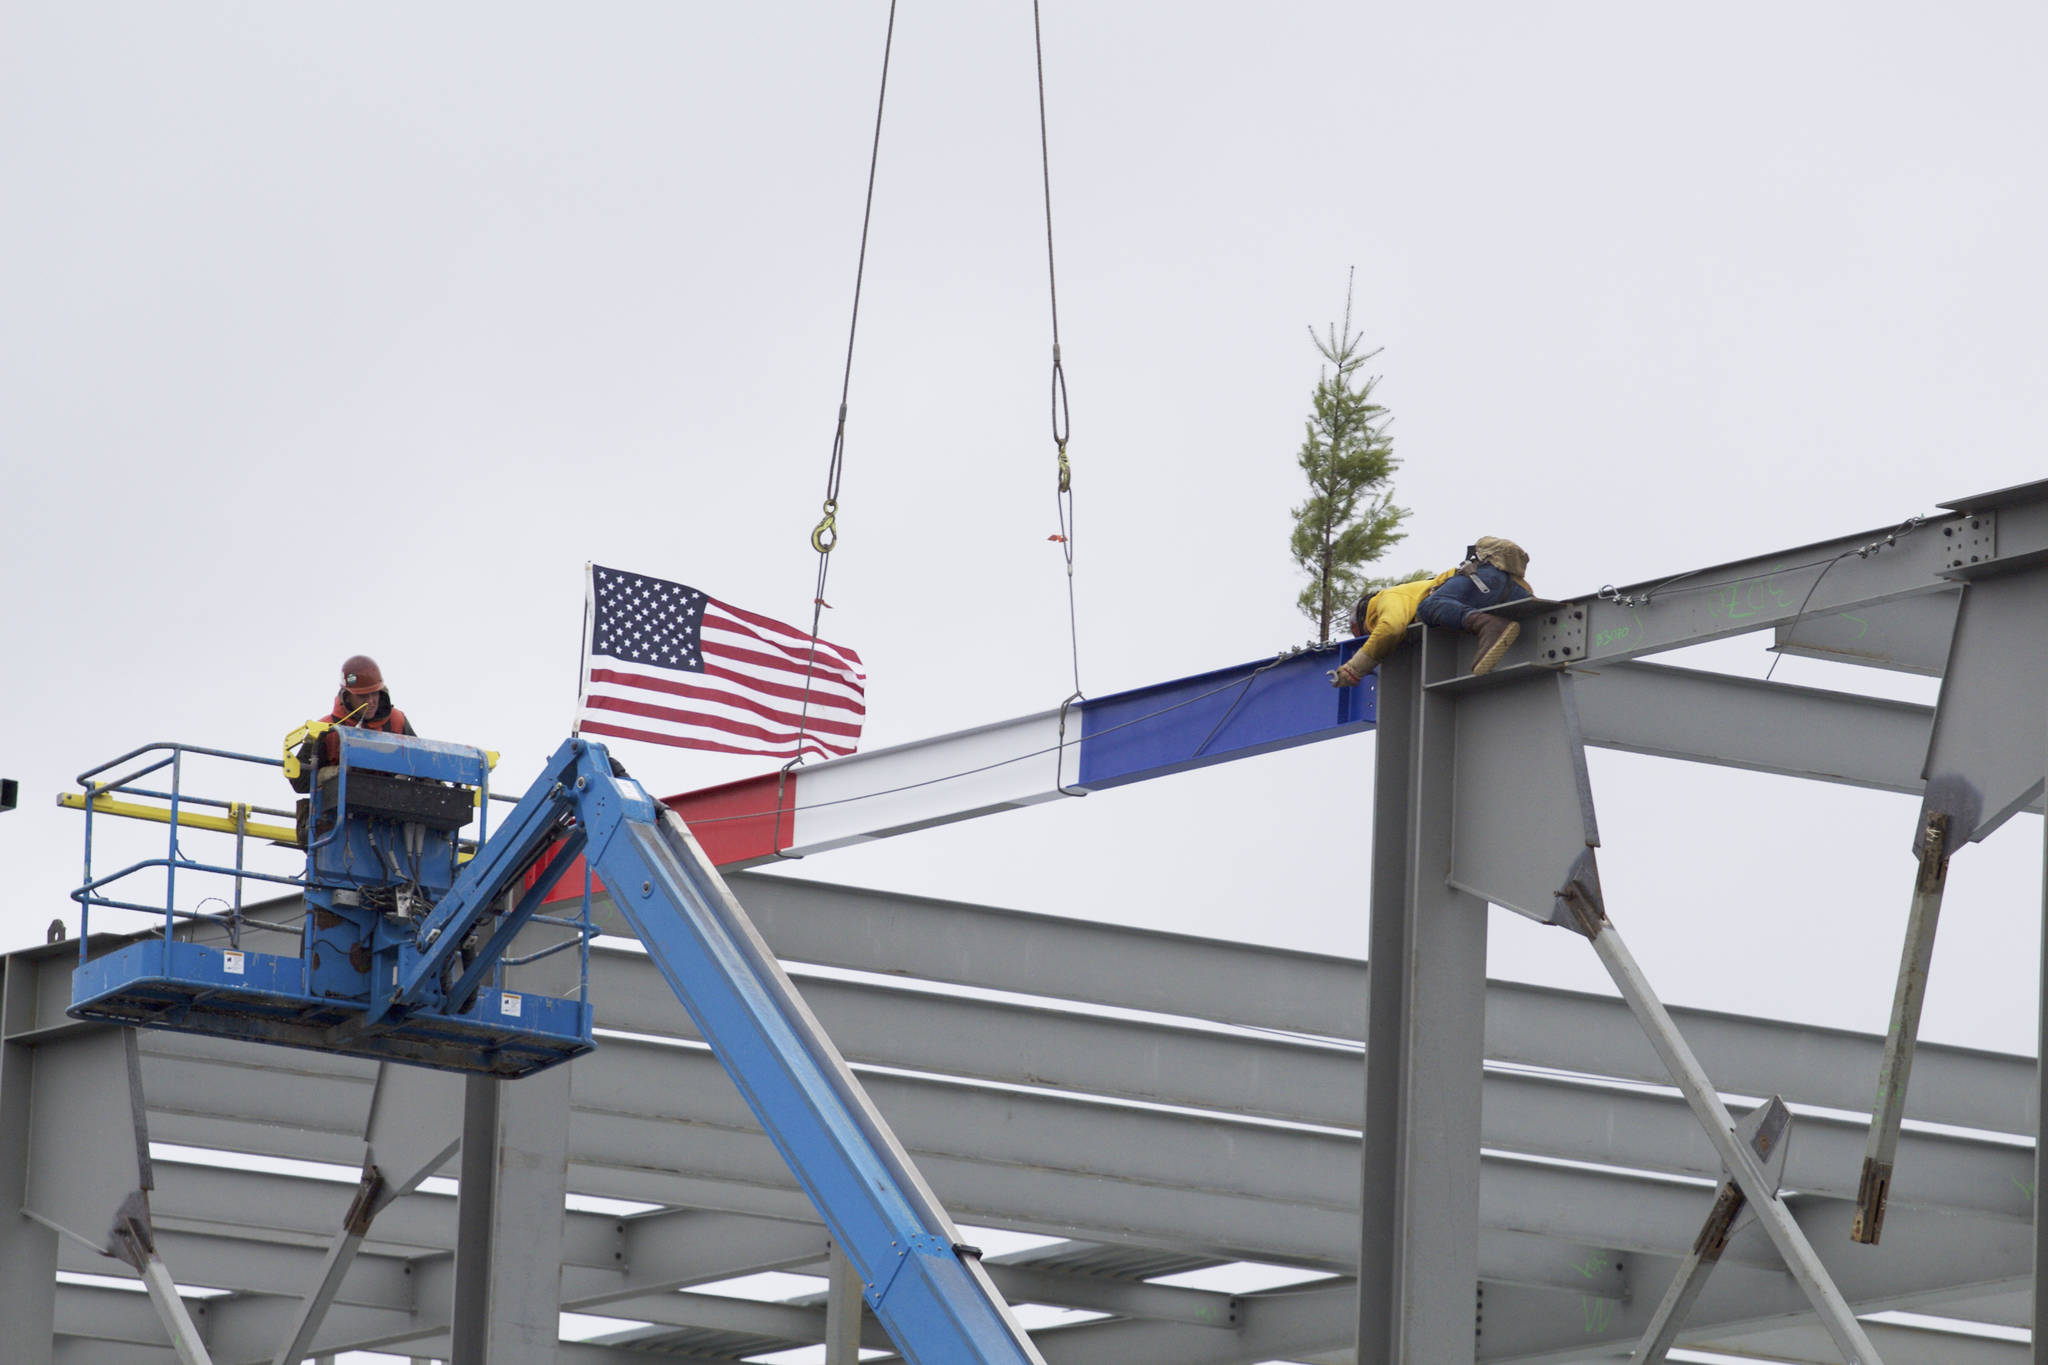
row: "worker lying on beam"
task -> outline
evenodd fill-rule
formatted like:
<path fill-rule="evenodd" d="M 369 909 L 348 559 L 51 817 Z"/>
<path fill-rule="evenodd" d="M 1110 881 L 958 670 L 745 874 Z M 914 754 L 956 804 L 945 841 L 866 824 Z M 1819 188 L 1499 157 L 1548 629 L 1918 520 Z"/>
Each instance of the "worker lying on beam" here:
<path fill-rule="evenodd" d="M 1362 597 L 1352 610 L 1352 635 L 1366 637 L 1364 645 L 1331 675 L 1334 686 L 1354 686 L 1398 647 L 1413 622 L 1467 631 L 1479 637 L 1473 675 L 1489 673 L 1520 633 L 1520 623 L 1493 614 L 1485 609 L 1533 596 L 1524 576 L 1529 557 L 1519 545 L 1503 538 L 1483 536 L 1468 548 L 1467 559 L 1455 568 L 1438 575 L 1388 587 Z"/>

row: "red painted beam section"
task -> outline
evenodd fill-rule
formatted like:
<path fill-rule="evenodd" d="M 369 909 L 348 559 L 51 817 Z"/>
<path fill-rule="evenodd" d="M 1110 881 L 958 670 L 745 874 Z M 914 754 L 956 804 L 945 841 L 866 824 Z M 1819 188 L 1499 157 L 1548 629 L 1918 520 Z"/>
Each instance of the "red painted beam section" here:
<path fill-rule="evenodd" d="M 724 867 L 754 863 L 771 857 L 792 843 L 799 771 L 770 773 L 664 798 L 663 803 L 682 817 L 714 866 Z M 556 884 L 546 903 L 577 899 L 583 894 L 584 862 L 579 857 Z M 529 886 L 554 855 L 550 851 L 527 877 Z M 602 882 L 593 880 L 592 892 L 602 891 Z"/>

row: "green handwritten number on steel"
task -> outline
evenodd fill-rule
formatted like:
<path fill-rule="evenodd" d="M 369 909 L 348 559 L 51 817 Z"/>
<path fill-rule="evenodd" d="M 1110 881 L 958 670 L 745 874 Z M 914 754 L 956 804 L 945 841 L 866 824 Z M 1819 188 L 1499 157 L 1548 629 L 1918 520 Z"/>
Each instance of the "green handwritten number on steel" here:
<path fill-rule="evenodd" d="M 1604 648 L 1629 636 L 1632 628 L 1628 625 L 1602 631 L 1596 635 L 1595 648 Z"/>
<path fill-rule="evenodd" d="M 1709 613 L 1731 621 L 1753 618 L 1765 612 L 1790 610 L 1794 604 L 1791 595 L 1772 580 L 1768 579 L 1744 584 L 1732 584 L 1728 587 L 1725 600 L 1717 599 L 1709 604 Z"/>
<path fill-rule="evenodd" d="M 1613 1324 L 1616 1309 L 1611 1301 L 1582 1295 L 1582 1305 L 1586 1334 L 1602 1334 L 1608 1331 Z"/>
<path fill-rule="evenodd" d="M 1859 627 L 1855 638 L 1860 639 L 1869 631 L 1869 623 L 1866 618 L 1847 613 L 1841 613 L 1841 619 L 1855 623 Z"/>
<path fill-rule="evenodd" d="M 1609 1264 L 1606 1258 L 1596 1253 L 1587 1257 L 1584 1262 L 1572 1263 L 1571 1268 L 1582 1276 L 1589 1279 L 1594 1277 Z"/>
<path fill-rule="evenodd" d="M 2035 1197 L 2036 1183 L 2031 1180 L 2022 1181 L 2017 1177 L 2011 1177 L 2012 1182 L 2026 1198 L 2031 1199 Z"/>

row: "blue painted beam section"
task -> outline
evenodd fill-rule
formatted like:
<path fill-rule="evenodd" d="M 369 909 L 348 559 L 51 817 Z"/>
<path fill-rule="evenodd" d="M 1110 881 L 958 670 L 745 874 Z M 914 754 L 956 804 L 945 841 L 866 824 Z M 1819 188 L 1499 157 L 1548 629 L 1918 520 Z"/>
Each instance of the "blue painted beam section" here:
<path fill-rule="evenodd" d="M 1343 659 L 1346 645 L 1200 674 L 1082 702 L 1077 786 L 1091 791 L 1372 729 L 1376 720 L 1376 675 L 1349 689 L 1332 687 L 1327 675 Z"/>

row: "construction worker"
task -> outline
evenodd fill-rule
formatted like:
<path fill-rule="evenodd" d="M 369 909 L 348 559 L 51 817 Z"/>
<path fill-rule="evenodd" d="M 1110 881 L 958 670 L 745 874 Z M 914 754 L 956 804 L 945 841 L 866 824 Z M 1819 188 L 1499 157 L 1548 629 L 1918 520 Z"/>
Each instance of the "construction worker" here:
<path fill-rule="evenodd" d="M 417 734 L 403 712 L 395 708 L 376 661 L 367 655 L 350 656 L 342 665 L 341 681 L 329 722 L 385 732 L 412 735 Z"/>
<path fill-rule="evenodd" d="M 330 715 L 325 719 L 328 723 L 408 735 L 417 734 L 406 715 L 394 706 L 376 660 L 359 654 L 346 659 L 341 668 L 341 680 Z M 301 750 L 302 774 L 291 781 L 295 789 L 303 793 L 309 790 L 311 761 L 316 757 L 316 747 L 310 740 Z M 339 742 L 331 732 L 321 736 L 317 749 L 318 763 L 325 765 L 338 761 Z"/>
<path fill-rule="evenodd" d="M 1481 537 L 1469 548 L 1466 560 L 1457 567 L 1434 576 L 1388 587 L 1360 599 L 1351 612 L 1352 635 L 1367 637 L 1364 645 L 1330 676 L 1335 686 L 1354 686 L 1398 647 L 1410 624 L 1419 619 L 1428 624 L 1466 630 L 1478 636 L 1478 650 L 1472 671 L 1474 675 L 1489 673 L 1519 634 L 1520 625 L 1483 609 L 1534 595 L 1523 577 L 1529 557 L 1517 544 L 1499 537 Z"/>

